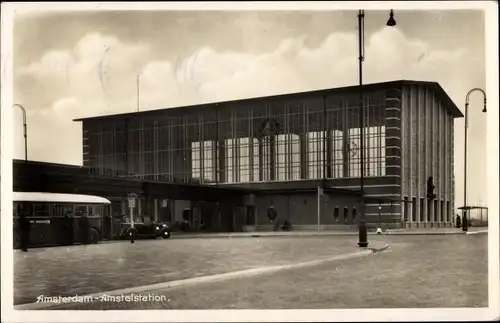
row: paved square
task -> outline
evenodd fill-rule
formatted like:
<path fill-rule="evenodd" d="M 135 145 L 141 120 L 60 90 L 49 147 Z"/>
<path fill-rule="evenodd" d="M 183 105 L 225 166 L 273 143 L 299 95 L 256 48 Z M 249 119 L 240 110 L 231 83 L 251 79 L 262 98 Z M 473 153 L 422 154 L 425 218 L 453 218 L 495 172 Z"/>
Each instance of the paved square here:
<path fill-rule="evenodd" d="M 302 308 L 306 309 L 339 308 L 464 307 L 478 307 L 487 306 L 488 293 L 487 268 L 487 234 L 472 235 L 432 236 L 382 236 L 370 237 L 374 243 L 390 242 L 392 246 L 391 250 L 360 258 L 325 264 L 303 269 L 294 269 L 272 274 L 266 274 L 186 287 L 169 288 L 141 293 L 163 298 L 159 301 L 125 302 L 99 302 L 63 305 L 52 309 L 279 309 Z M 343 237 L 301 237 L 217 239 L 183 239 L 168 241 L 149 241 L 134 245 L 120 243 L 85 247 L 73 247 L 67 258 L 58 258 L 59 267 L 54 264 L 51 270 L 60 274 L 45 282 L 44 289 L 29 285 L 27 280 L 17 291 L 17 302 L 33 302 L 37 295 L 81 295 L 98 291 L 106 291 L 127 287 L 264 266 L 314 260 L 319 258 L 355 251 L 356 236 Z M 27 264 L 29 256 L 37 259 L 35 250 L 31 256 L 20 254 L 16 262 Z M 39 255 L 46 253 L 63 253 L 61 248 L 42 250 Z M 123 261 L 132 257 L 140 257 L 135 262 L 128 264 Z M 80 266 L 75 266 L 78 258 L 89 259 Z M 106 250 L 115 250 L 116 257 L 106 255 Z M 87 256 L 78 257 L 79 249 Z"/>
<path fill-rule="evenodd" d="M 35 302 L 38 295 L 51 296 L 74 296 L 158 283 L 189 278 L 235 271 L 244 269 L 306 261 L 357 251 L 356 244 L 357 238 L 353 236 L 327 237 L 312 237 L 225 238 L 197 239 L 142 240 L 132 244 L 125 242 L 118 242 L 95 245 L 32 249 L 25 253 L 15 253 L 14 305 Z M 389 240 L 385 237 L 375 237 L 380 241 Z"/>

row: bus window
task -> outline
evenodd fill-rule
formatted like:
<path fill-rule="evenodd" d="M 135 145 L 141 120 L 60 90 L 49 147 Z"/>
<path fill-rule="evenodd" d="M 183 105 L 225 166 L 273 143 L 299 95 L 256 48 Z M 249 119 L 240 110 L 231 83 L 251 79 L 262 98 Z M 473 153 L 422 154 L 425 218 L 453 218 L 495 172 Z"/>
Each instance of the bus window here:
<path fill-rule="evenodd" d="M 13 202 L 15 203 L 14 205 L 13 212 L 14 216 L 20 216 L 23 212 L 28 216 L 32 216 L 32 212 L 31 205 L 30 203 L 22 202 Z"/>
<path fill-rule="evenodd" d="M 34 204 L 33 207 L 33 216 L 38 217 L 48 217 L 50 213 L 49 210 L 49 205 L 46 203 L 42 203 L 44 204 Z"/>
<path fill-rule="evenodd" d="M 71 205 L 65 205 L 55 204 L 54 207 L 53 211 L 53 215 L 54 217 L 58 217 L 73 216 L 73 206 Z"/>
<path fill-rule="evenodd" d="M 93 212 L 92 215 L 97 216 L 101 216 L 102 214 L 102 206 L 100 205 L 94 205 L 94 206 L 89 207 L 93 209 L 92 212 Z"/>
<path fill-rule="evenodd" d="M 75 206 L 75 210 L 74 213 L 75 217 L 80 217 L 87 213 L 87 206 L 83 205 L 77 205 L 79 206 Z"/>

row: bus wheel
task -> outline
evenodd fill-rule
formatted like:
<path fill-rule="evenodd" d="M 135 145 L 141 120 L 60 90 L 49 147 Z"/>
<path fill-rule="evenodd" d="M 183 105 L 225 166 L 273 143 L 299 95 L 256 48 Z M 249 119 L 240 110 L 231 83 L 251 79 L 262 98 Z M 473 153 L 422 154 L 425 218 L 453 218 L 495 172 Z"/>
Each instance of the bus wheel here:
<path fill-rule="evenodd" d="M 100 239 L 100 237 L 99 233 L 95 228 L 91 228 L 90 232 L 90 236 L 91 244 L 98 244 Z"/>

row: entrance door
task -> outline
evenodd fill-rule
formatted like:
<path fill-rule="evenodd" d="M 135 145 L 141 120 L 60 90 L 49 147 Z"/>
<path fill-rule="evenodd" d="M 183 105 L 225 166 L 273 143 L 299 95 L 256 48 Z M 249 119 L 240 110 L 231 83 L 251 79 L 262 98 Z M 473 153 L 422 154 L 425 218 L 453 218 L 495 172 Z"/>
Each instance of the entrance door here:
<path fill-rule="evenodd" d="M 191 217 L 189 221 L 192 229 L 193 231 L 197 232 L 201 229 L 200 228 L 202 213 L 202 204 L 200 203 L 193 203 L 191 209 Z"/>
<path fill-rule="evenodd" d="M 221 206 L 221 228 L 223 232 L 233 232 L 234 230 L 234 217 L 233 210 L 232 206 Z"/>

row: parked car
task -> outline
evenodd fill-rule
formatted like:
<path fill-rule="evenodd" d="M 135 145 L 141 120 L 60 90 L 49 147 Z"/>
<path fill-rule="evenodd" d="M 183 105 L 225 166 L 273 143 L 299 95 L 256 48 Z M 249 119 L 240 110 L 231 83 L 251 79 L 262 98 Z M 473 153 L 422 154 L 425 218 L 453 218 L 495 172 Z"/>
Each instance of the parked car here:
<path fill-rule="evenodd" d="M 132 234 L 132 230 L 136 231 L 135 232 L 135 239 L 166 239 L 170 238 L 171 232 L 170 223 L 155 223 L 153 222 L 149 224 L 141 223 L 134 223 L 134 227 L 132 228 L 130 223 L 121 223 L 121 229 L 119 233 L 119 239 L 130 239 L 130 235 Z"/>

